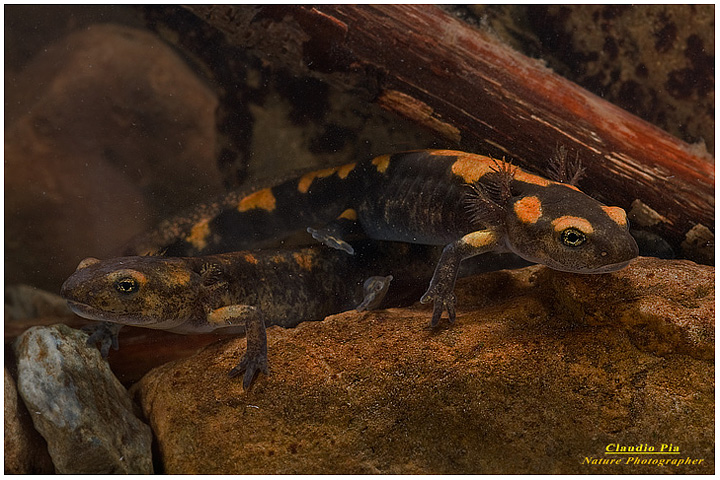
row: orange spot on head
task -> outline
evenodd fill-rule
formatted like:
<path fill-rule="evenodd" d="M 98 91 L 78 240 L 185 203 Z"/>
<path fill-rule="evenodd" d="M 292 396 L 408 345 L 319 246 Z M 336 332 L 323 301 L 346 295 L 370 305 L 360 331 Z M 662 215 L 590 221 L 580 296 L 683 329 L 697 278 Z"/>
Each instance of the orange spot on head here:
<path fill-rule="evenodd" d="M 191 279 L 190 274 L 187 270 L 183 269 L 173 269 L 172 271 L 168 272 L 168 274 L 165 278 L 165 282 L 169 285 L 188 285 Z"/>
<path fill-rule="evenodd" d="M 587 220 L 581 217 L 578 217 L 566 215 L 556 219 L 551 222 L 553 226 L 555 231 L 560 232 L 568 228 L 572 227 L 577 229 L 586 234 L 591 234 L 594 230 L 591 223 Z"/>
<path fill-rule="evenodd" d="M 390 159 L 390 155 L 384 155 L 374 158 L 371 162 L 376 168 L 379 173 L 384 173 L 387 169 L 389 165 Z"/>
<path fill-rule="evenodd" d="M 201 250 L 207 246 L 207 240 L 210 233 L 209 222 L 208 220 L 204 220 L 195 224 L 191 229 L 190 234 L 186 237 L 186 241 L 194 247 L 199 250 Z"/>
<path fill-rule="evenodd" d="M 135 280 L 139 283 L 141 287 L 145 286 L 147 284 L 148 280 L 147 276 L 141 272 L 131 269 L 121 269 L 113 272 L 109 275 L 110 281 L 116 281 L 120 279 L 129 277 Z"/>
<path fill-rule="evenodd" d="M 274 211 L 276 204 L 276 200 L 270 188 L 265 188 L 267 189 L 260 190 L 249 195 L 240 200 L 238 207 L 239 212 L 244 212 L 253 209 L 263 209 L 269 211 Z"/>
<path fill-rule="evenodd" d="M 602 208 L 605 212 L 614 222 L 623 227 L 627 225 L 627 219 L 626 212 L 622 208 L 618 207 L 614 207 L 602 206 Z"/>
<path fill-rule="evenodd" d="M 357 220 L 357 212 L 353 209 L 347 209 L 341 213 L 338 218 L 341 219 L 345 219 L 354 221 Z"/>
<path fill-rule="evenodd" d="M 527 196 L 514 203 L 514 211 L 519 220 L 524 223 L 536 223 L 542 216 L 542 205 L 540 200 L 535 196 Z"/>
<path fill-rule="evenodd" d="M 256 264 L 258 263 L 258 259 L 253 255 L 249 253 L 245 253 L 243 257 L 245 261 L 249 263 Z"/>
<path fill-rule="evenodd" d="M 317 178 L 326 178 L 336 173 L 340 179 L 345 179 L 355 167 L 356 163 L 353 163 L 342 166 L 319 170 L 307 173 L 300 178 L 298 182 L 298 190 L 302 193 L 307 193 L 314 180 Z"/>

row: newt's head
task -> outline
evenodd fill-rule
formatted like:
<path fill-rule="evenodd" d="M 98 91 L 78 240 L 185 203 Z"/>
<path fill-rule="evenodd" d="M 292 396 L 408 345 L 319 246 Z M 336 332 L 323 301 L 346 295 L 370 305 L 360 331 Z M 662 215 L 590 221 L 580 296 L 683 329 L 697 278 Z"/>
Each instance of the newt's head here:
<path fill-rule="evenodd" d="M 185 322 L 194 313 L 192 309 L 197 303 L 191 293 L 198 288 L 191 288 L 199 283 L 199 276 L 186 268 L 182 262 L 171 258 L 149 257 L 122 257 L 104 261 L 93 258 L 88 258 L 80 262 L 76 271 L 66 280 L 61 289 L 61 294 L 68 302 L 69 307 L 80 316 L 89 319 L 159 329 L 170 330 Z"/>
<path fill-rule="evenodd" d="M 607 207 L 571 186 L 552 182 L 549 186 L 539 186 L 515 182 L 514 187 L 519 186 L 518 196 L 514 191 L 505 209 L 506 214 L 507 244 L 509 249 L 526 260 L 546 265 L 556 270 L 578 273 L 604 273 L 622 269 L 634 258 L 638 256 L 638 246 L 630 234 L 625 211 L 618 207 Z"/>

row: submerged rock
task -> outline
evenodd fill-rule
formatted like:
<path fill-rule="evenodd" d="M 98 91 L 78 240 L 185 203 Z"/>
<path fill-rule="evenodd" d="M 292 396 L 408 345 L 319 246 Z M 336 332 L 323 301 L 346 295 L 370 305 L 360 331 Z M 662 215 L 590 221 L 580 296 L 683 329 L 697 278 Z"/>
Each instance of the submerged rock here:
<path fill-rule="evenodd" d="M 67 305 L 67 301 L 60 296 L 56 294 L 39 289 L 29 285 L 20 284 L 18 285 L 5 285 L 5 291 L 4 314 L 6 322 L 10 321 L 12 322 L 41 317 L 59 316 L 65 316 L 72 315 L 72 312 Z"/>
<path fill-rule="evenodd" d="M 112 374 L 107 364 L 96 349 L 86 346 L 87 335 L 63 325 L 49 327 L 33 327 L 20 336 L 14 346 L 18 364 L 18 390 L 30 413 L 35 427 L 45 439 L 57 473 L 70 474 L 110 473 L 141 474 L 152 473 L 151 448 L 151 433 L 149 427 L 137 419 L 133 413 L 132 403 L 125 389 Z"/>
<path fill-rule="evenodd" d="M 54 467 L 47 451 L 47 444 L 34 428 L 27 412 L 22 403 L 18 401 L 18 394 L 15 383 L 7 368 L 4 368 L 4 473 L 9 474 L 43 474 L 54 473 Z"/>
<path fill-rule="evenodd" d="M 458 282 L 458 318 L 455 324 L 429 329 L 430 308 L 394 309 L 371 313 L 349 312 L 287 330 L 268 328 L 271 376 L 260 376 L 248 392 L 227 375 L 244 349 L 244 339 L 216 342 L 190 358 L 161 366 L 146 376 L 132 389 L 154 429 L 165 473 L 322 474 L 470 474 L 575 474 L 712 473 L 714 469 L 714 328 L 714 269 L 689 262 L 639 258 L 623 271 L 605 275 L 570 275 L 535 265 L 521 270 L 493 272 Z M 660 449 L 662 444 L 679 447 L 681 455 L 653 456 L 604 455 L 608 445 L 643 445 Z M 690 458 L 687 464 L 647 462 L 656 458 L 679 459 Z M 608 458 L 619 459 L 619 464 L 602 463 Z"/>
<path fill-rule="evenodd" d="M 101 24 L 84 27 L 43 47 L 36 56 L 28 60 L 21 71 L 8 71 L 5 134 L 5 152 L 6 276 L 10 283 L 26 283 L 55 292 L 83 257 L 111 257 L 123 243 L 173 212 L 225 191 L 214 153 L 217 141 L 215 114 L 218 103 L 217 96 L 171 47 L 149 32 L 120 25 Z"/>

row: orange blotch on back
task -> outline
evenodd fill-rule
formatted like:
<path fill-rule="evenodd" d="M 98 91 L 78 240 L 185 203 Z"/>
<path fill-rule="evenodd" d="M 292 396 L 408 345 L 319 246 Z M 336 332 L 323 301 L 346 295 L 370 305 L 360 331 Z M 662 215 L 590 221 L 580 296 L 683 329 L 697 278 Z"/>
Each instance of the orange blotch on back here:
<path fill-rule="evenodd" d="M 601 207 L 610 218 L 612 220 L 619 225 L 623 227 L 627 225 L 627 218 L 626 213 L 621 207 L 615 207 L 603 206 Z"/>
<path fill-rule="evenodd" d="M 345 179 L 354 169 L 356 165 L 356 163 L 350 163 L 337 168 L 337 174 L 340 179 Z"/>
<path fill-rule="evenodd" d="M 326 178 L 336 173 L 340 179 L 345 179 L 355 167 L 356 163 L 350 163 L 342 166 L 319 170 L 307 173 L 300 178 L 298 182 L 298 190 L 302 193 L 307 193 L 311 185 L 316 178 Z"/>
<path fill-rule="evenodd" d="M 210 234 L 209 220 L 204 220 L 195 224 L 191 229 L 190 233 L 185 240 L 198 250 L 201 250 L 207 246 L 207 240 Z"/>
<path fill-rule="evenodd" d="M 390 159 L 390 155 L 384 155 L 374 158 L 371 162 L 376 168 L 379 173 L 384 173 L 387 169 L 389 165 Z"/>
<path fill-rule="evenodd" d="M 294 253 L 293 256 L 295 260 L 301 268 L 306 269 L 304 270 L 311 271 L 314 261 L 312 256 L 308 254 Z"/>
<path fill-rule="evenodd" d="M 457 160 L 452 164 L 451 169 L 452 173 L 463 178 L 465 183 L 471 183 L 477 181 L 483 176 L 494 171 L 495 163 L 491 158 L 485 156 L 454 151 L 437 150 L 432 152 L 433 155 L 457 156 Z"/>
<path fill-rule="evenodd" d="M 353 221 L 357 220 L 357 212 L 353 209 L 347 209 L 341 213 L 338 218 L 340 219 L 344 219 Z"/>
<path fill-rule="evenodd" d="M 254 264 L 258 264 L 258 259 L 253 255 L 249 253 L 245 253 L 243 257 L 246 262 Z"/>
<path fill-rule="evenodd" d="M 324 178 L 329 176 L 336 172 L 334 168 L 329 168 L 331 169 L 326 169 L 310 172 L 304 175 L 299 179 L 298 184 L 298 190 L 302 193 L 307 193 L 312 182 L 317 178 Z"/>
<path fill-rule="evenodd" d="M 241 199 L 238 205 L 238 211 L 243 212 L 253 209 L 261 209 L 269 211 L 274 211 L 276 204 L 276 200 L 270 188 L 267 188 L 253 193 Z"/>
<path fill-rule="evenodd" d="M 514 175 L 514 179 L 519 181 L 544 187 L 552 184 L 553 182 L 547 179 L 527 172 L 518 168 L 517 168 Z M 574 188 L 577 190 L 574 186 L 570 188 Z"/>
<path fill-rule="evenodd" d="M 287 260 L 286 257 L 281 254 L 278 253 L 270 257 L 271 262 L 278 264 L 281 264 L 286 263 Z"/>
<path fill-rule="evenodd" d="M 451 168 L 453 174 L 462 177 L 466 183 L 471 183 L 477 181 L 486 174 L 491 173 L 498 170 L 504 161 L 496 160 L 486 156 L 462 152 L 446 150 L 439 150 L 431 152 L 433 155 L 452 156 L 456 156 L 457 160 L 453 164 Z M 554 182 L 547 179 L 524 171 L 519 168 L 515 167 L 513 178 L 516 180 L 540 186 L 547 186 Z"/>
<path fill-rule="evenodd" d="M 556 219 L 551 222 L 555 231 L 560 232 L 568 228 L 575 228 L 586 234 L 591 234 L 594 230 L 592 224 L 584 218 L 566 215 Z"/>
<path fill-rule="evenodd" d="M 561 184 L 563 185 L 578 192 L 582 192 L 579 188 L 574 185 L 563 183 Z"/>
<path fill-rule="evenodd" d="M 543 213 L 541 201 L 535 196 L 527 196 L 514 203 L 514 212 L 519 220 L 524 223 L 536 223 L 541 218 Z"/>

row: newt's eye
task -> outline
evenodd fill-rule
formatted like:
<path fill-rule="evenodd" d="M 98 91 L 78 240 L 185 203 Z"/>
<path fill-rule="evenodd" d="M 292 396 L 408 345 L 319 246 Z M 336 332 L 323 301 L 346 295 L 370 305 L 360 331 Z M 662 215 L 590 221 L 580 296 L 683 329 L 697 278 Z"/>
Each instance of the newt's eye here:
<path fill-rule="evenodd" d="M 115 289 L 120 293 L 125 294 L 129 294 L 137 292 L 139 289 L 139 283 L 136 279 L 129 277 L 123 278 L 117 280 L 114 284 Z"/>
<path fill-rule="evenodd" d="M 577 247 L 583 244 L 586 240 L 586 235 L 578 229 L 570 227 L 566 229 L 561 232 L 561 239 L 563 243 L 567 246 L 572 247 Z"/>

